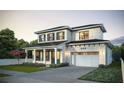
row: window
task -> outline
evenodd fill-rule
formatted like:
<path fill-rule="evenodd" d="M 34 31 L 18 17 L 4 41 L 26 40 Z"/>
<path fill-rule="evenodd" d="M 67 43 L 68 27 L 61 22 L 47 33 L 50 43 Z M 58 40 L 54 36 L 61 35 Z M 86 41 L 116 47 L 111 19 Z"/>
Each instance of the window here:
<path fill-rule="evenodd" d="M 57 32 L 57 40 L 64 40 L 64 32 Z"/>
<path fill-rule="evenodd" d="M 47 34 L 47 41 L 53 41 L 54 39 L 54 33 L 49 33 L 51 34 Z"/>
<path fill-rule="evenodd" d="M 33 58 L 32 50 L 28 50 L 27 54 L 28 52 L 27 56 L 28 54 L 28 58 Z"/>
<path fill-rule="evenodd" d="M 39 35 L 39 42 L 44 42 L 45 40 L 45 34 L 41 34 L 43 35 Z"/>
<path fill-rule="evenodd" d="M 46 51 L 46 56 L 45 54 L 46 58 L 46 61 L 49 61 L 50 59 L 50 53 L 49 55 L 50 51 Z"/>
<path fill-rule="evenodd" d="M 79 40 L 84 40 L 89 39 L 89 32 L 87 31 L 81 31 L 83 32 L 79 32 Z"/>
<path fill-rule="evenodd" d="M 40 51 L 37 50 L 36 53 L 36 60 L 39 61 L 40 61 Z"/>

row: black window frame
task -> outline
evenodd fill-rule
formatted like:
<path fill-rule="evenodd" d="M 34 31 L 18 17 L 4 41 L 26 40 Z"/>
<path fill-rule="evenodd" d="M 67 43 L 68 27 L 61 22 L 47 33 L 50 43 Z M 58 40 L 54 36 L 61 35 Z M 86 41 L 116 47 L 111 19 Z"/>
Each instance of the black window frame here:
<path fill-rule="evenodd" d="M 45 42 L 46 40 L 46 35 L 45 34 L 41 34 L 40 36 L 39 34 L 39 42 Z"/>
<path fill-rule="evenodd" d="M 57 39 L 58 40 L 64 40 L 65 38 L 65 32 L 63 31 L 64 32 L 58 32 L 56 33 Z M 62 37 L 60 34 L 62 33 Z"/>
<path fill-rule="evenodd" d="M 45 53 L 46 61 L 50 61 L 50 51 L 46 51 Z"/>
<path fill-rule="evenodd" d="M 89 39 L 89 31 L 81 31 L 81 32 L 79 32 L 79 40 L 88 40 Z M 83 34 L 82 33 L 83 33 Z M 82 34 L 82 35 L 81 35 Z"/>
<path fill-rule="evenodd" d="M 55 40 L 55 39 L 54 35 L 55 37 L 54 33 L 50 33 L 48 34 L 47 35 L 47 41 L 51 41 Z"/>

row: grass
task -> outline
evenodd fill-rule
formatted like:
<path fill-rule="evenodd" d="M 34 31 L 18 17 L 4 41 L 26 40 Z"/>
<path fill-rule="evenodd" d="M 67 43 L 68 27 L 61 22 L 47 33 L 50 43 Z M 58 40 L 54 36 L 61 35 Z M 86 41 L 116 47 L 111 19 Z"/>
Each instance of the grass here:
<path fill-rule="evenodd" d="M 11 75 L 0 73 L 0 77 L 6 77 Z"/>
<path fill-rule="evenodd" d="M 26 72 L 29 73 L 38 71 L 42 71 L 47 69 L 61 67 L 67 66 L 70 64 L 66 63 L 63 63 L 55 65 L 51 65 L 51 66 L 46 68 L 46 65 L 41 63 L 25 63 L 21 64 L 11 65 L 0 66 L 0 69 L 9 70 L 22 72 Z"/>
<path fill-rule="evenodd" d="M 122 77 L 121 66 L 119 62 L 114 62 L 108 66 L 100 67 L 93 71 L 79 78 L 79 79 L 83 80 L 87 80 L 100 82 L 109 83 L 121 83 L 122 81 Z"/>
<path fill-rule="evenodd" d="M 28 65 L 30 66 L 21 64 L 19 65 L 10 65 L 4 66 L 0 66 L 0 69 L 9 70 L 16 71 L 23 72 L 32 73 L 30 72 L 42 71 L 46 69 L 44 67 L 32 66 Z"/>

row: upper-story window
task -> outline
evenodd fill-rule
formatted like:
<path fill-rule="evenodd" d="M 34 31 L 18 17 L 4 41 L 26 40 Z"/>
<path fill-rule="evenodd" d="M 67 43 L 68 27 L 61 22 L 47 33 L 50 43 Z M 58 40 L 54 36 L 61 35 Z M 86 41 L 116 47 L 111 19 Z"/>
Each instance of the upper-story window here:
<path fill-rule="evenodd" d="M 53 41 L 54 39 L 54 33 L 51 33 L 47 34 L 47 41 Z"/>
<path fill-rule="evenodd" d="M 44 42 L 45 40 L 45 34 L 41 34 L 43 35 L 39 35 L 39 42 Z"/>
<path fill-rule="evenodd" d="M 64 33 L 64 32 L 57 32 L 57 40 L 64 40 L 64 36 L 65 38 Z"/>
<path fill-rule="evenodd" d="M 83 32 L 79 32 L 79 40 L 84 40 L 89 39 L 89 32 L 87 31 L 81 31 Z"/>

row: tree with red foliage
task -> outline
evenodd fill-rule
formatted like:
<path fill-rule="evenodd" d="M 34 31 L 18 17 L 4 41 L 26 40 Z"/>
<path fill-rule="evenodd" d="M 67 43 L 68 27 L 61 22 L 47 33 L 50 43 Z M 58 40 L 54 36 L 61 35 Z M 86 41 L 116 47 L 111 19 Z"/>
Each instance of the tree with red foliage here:
<path fill-rule="evenodd" d="M 20 58 L 25 56 L 25 52 L 20 50 L 12 50 L 11 52 L 10 50 L 10 55 L 11 55 L 17 58 L 18 59 L 18 63 L 19 65 L 19 60 Z"/>

